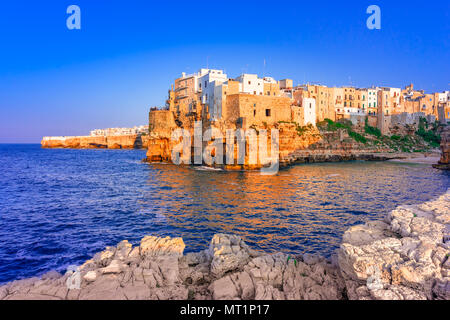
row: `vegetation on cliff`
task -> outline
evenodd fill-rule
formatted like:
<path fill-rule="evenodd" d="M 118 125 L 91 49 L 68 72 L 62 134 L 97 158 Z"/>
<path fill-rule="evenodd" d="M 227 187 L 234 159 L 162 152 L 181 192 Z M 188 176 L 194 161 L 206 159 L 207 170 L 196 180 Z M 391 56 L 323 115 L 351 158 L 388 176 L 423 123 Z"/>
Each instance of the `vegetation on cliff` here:
<path fill-rule="evenodd" d="M 419 127 L 415 134 L 421 137 L 433 147 L 437 148 L 440 146 L 441 138 L 439 134 L 437 134 L 437 131 L 439 126 L 437 122 L 436 122 L 432 124 L 432 130 L 428 130 L 426 129 L 430 126 L 425 118 L 421 118 L 420 120 Z"/>
<path fill-rule="evenodd" d="M 440 126 L 436 123 L 431 124 L 427 123 L 426 119 L 422 118 L 417 128 L 411 125 L 399 126 L 393 126 L 391 129 L 391 135 L 383 135 L 379 129 L 369 125 L 367 119 L 364 126 L 354 126 L 351 121 L 343 119 L 336 122 L 329 119 L 319 122 L 317 126 L 321 133 L 328 132 L 335 132 L 342 129 L 347 135 L 364 148 L 386 149 L 392 152 L 425 152 L 439 147 L 440 137 L 438 133 Z"/>

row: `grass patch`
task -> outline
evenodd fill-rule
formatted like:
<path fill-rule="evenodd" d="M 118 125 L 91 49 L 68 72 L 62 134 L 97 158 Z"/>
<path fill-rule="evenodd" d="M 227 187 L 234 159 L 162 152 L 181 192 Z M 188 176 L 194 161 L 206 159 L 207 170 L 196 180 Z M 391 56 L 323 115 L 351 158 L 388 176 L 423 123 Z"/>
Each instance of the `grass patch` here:
<path fill-rule="evenodd" d="M 367 143 L 367 139 L 363 136 L 360 134 L 350 130 L 348 130 L 348 132 L 349 136 L 353 138 L 356 141 L 365 144 Z"/>

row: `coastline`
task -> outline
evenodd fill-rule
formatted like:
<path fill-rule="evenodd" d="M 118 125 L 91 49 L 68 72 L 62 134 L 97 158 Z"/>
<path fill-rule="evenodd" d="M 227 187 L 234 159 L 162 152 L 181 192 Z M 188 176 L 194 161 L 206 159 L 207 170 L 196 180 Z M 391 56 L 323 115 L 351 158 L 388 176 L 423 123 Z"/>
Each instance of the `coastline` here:
<path fill-rule="evenodd" d="M 75 136 L 53 137 L 43 137 L 41 143 L 41 147 L 45 149 L 122 149 L 147 149 L 149 137 L 145 135 L 131 134 L 132 135 L 86 136 Z"/>
<path fill-rule="evenodd" d="M 224 299 L 264 300 L 269 299 L 350 300 L 417 300 L 450 299 L 450 188 L 445 194 L 433 200 L 413 206 L 400 206 L 386 215 L 384 219 L 349 228 L 343 235 L 341 246 L 329 260 L 316 255 L 290 255 L 283 253 L 268 254 L 251 249 L 239 236 L 220 234 L 214 236 L 208 249 L 200 252 L 183 254 L 185 246 L 181 238 L 160 238 L 149 236 L 143 238 L 139 246 L 134 247 L 125 240 L 114 247 L 108 247 L 83 264 L 77 272 L 61 275 L 56 272 L 50 272 L 41 277 L 15 281 L 0 287 L 0 299 L 10 300 L 19 299 L 87 299 L 130 299 L 134 300 L 149 299 L 181 299 L 185 300 Z M 80 289 L 68 289 L 67 282 L 72 283 L 80 279 Z"/>

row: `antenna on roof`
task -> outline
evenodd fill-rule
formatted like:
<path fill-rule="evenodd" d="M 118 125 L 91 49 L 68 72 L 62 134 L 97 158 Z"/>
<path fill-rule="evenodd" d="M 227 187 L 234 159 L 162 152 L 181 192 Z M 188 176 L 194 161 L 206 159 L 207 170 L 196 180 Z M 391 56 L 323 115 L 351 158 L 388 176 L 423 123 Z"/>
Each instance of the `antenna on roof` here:
<path fill-rule="evenodd" d="M 264 57 L 263 70 L 263 79 L 265 76 L 266 63 L 266 59 Z"/>

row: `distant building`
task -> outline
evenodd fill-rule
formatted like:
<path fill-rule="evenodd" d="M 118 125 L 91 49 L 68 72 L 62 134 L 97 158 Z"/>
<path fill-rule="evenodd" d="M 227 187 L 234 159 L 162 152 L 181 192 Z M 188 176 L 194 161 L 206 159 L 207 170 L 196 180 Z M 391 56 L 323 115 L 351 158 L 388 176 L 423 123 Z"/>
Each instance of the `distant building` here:
<path fill-rule="evenodd" d="M 128 135 L 143 134 L 147 134 L 149 133 L 149 129 L 148 125 L 144 125 L 140 126 L 136 126 L 132 128 L 115 128 L 99 129 L 95 129 L 91 131 L 90 132 L 90 136 L 115 136 Z"/>

